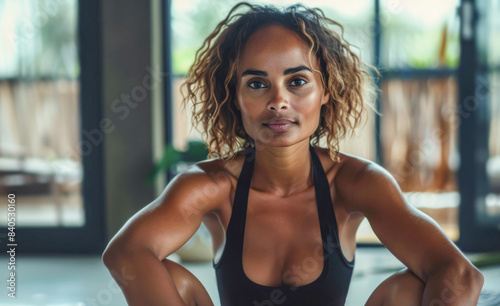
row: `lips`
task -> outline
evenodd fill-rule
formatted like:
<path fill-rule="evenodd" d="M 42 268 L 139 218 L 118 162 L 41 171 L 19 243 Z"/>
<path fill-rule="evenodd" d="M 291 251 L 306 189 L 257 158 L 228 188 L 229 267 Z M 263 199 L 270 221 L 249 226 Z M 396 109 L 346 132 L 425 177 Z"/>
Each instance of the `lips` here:
<path fill-rule="evenodd" d="M 287 118 L 274 118 L 264 123 L 264 125 L 273 131 L 279 132 L 283 132 L 294 126 L 297 123 L 292 120 Z"/>
<path fill-rule="evenodd" d="M 286 118 L 274 118 L 263 124 L 272 125 L 281 124 L 296 123 L 293 120 Z"/>

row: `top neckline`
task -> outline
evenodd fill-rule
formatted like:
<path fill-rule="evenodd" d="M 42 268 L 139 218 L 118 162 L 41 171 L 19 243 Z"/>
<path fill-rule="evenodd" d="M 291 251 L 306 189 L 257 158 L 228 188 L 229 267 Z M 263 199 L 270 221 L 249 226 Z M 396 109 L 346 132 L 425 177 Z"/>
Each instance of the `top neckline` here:
<path fill-rule="evenodd" d="M 309 283 L 299 286 L 290 286 L 283 283 L 279 286 L 269 286 L 260 284 L 253 281 L 246 275 L 243 266 L 244 231 L 246 223 L 246 214 L 248 206 L 248 197 L 251 179 L 253 173 L 254 159 L 254 152 L 250 152 L 246 157 L 240 178 L 244 175 L 242 180 L 238 179 L 238 182 L 236 192 L 246 190 L 245 196 L 242 195 L 240 203 L 233 203 L 233 205 L 239 205 L 244 212 L 243 219 L 240 219 L 243 224 L 243 231 L 241 239 L 241 245 L 238 249 L 241 255 L 235 258 L 238 258 L 240 270 L 247 282 L 255 286 L 272 289 L 281 288 L 304 288 L 313 286 L 323 280 L 326 276 L 328 269 L 328 255 L 322 246 L 323 262 L 322 271 L 318 277 Z M 321 198 L 321 189 L 319 187 L 321 180 L 319 176 L 318 166 L 322 167 L 321 163 L 313 146 L 310 145 L 311 163 L 313 174 L 313 182 L 315 190 L 316 198 L 317 214 L 319 222 L 321 237 L 321 241 L 323 242 L 327 241 L 327 233 L 326 229 L 329 224 L 324 224 L 325 222 L 321 216 L 321 210 L 319 202 Z M 240 182 L 242 182 L 240 190 L 238 190 L 240 186 Z"/>

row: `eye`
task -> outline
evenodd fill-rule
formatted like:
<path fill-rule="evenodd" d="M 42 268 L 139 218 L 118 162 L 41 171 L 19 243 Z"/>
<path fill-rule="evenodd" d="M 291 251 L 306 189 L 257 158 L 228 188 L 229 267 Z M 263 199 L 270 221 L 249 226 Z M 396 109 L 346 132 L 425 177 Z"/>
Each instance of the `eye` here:
<path fill-rule="evenodd" d="M 304 79 L 296 78 L 291 81 L 291 85 L 298 87 L 306 84 L 307 83 Z"/>
<path fill-rule="evenodd" d="M 249 83 L 248 82 L 248 86 L 253 89 L 260 89 L 265 87 L 265 84 L 263 82 L 257 81 L 253 81 Z"/>

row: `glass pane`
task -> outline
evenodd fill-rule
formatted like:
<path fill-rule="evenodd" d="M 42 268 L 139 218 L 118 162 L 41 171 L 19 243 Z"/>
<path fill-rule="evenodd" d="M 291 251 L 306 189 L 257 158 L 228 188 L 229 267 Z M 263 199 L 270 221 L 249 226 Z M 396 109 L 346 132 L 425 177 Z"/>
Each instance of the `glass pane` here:
<path fill-rule="evenodd" d="M 478 9 L 481 13 L 478 23 L 478 47 L 479 61 L 482 69 L 485 68 L 487 72 L 477 79 L 478 93 L 484 94 L 481 96 L 488 105 L 489 115 L 489 156 L 486 166 L 489 188 L 488 192 L 484 200 L 485 207 L 479 211 L 483 214 L 481 217 L 484 221 L 500 224 L 500 52 L 497 51 L 500 46 L 500 19 L 497 17 L 500 12 L 500 1 L 496 0 L 494 1 L 480 1 L 478 4 Z"/>
<path fill-rule="evenodd" d="M 172 0 L 172 55 L 173 69 L 176 76 L 173 82 L 174 99 L 173 103 L 174 147 L 180 150 L 185 150 L 188 141 L 201 139 L 195 130 L 186 129 L 186 125 L 191 127 L 189 113 L 181 111 L 181 100 L 180 87 L 184 79 L 183 77 L 193 63 L 196 50 L 201 46 L 204 40 L 221 20 L 222 21 L 232 7 L 240 1 L 236 0 L 224 1 L 220 0 L 210 1 L 190 1 Z M 329 1 L 307 1 L 303 3 L 310 7 L 319 7 L 324 11 L 326 16 L 339 22 L 344 27 L 346 40 L 356 47 L 354 50 L 368 63 L 372 62 L 373 45 L 372 36 L 372 25 L 374 8 L 372 0 L 354 0 L 347 3 L 341 0 Z M 374 160 L 375 156 L 373 133 L 374 117 L 370 114 L 369 120 L 363 128 L 358 130 L 353 138 L 346 139 L 341 145 L 341 151 Z M 297 1 L 290 0 L 282 1 L 255 1 L 255 3 L 268 3 L 283 6 L 297 3 Z"/>
<path fill-rule="evenodd" d="M 434 1 L 430 0 L 416 1 L 405 1 L 381 0 L 381 12 L 382 36 L 381 65 L 390 68 L 416 68 L 420 69 L 440 67 L 457 67 L 459 56 L 459 18 L 455 11 L 459 4 L 460 0 L 452 0 Z"/>
<path fill-rule="evenodd" d="M 491 115 L 490 116 L 489 150 L 489 158 L 487 162 L 487 172 L 490 190 L 485 199 L 486 209 L 486 214 L 490 217 L 496 218 L 498 224 L 500 221 L 500 71 L 495 72 L 490 74 L 490 95 L 489 99 Z"/>
<path fill-rule="evenodd" d="M 171 18 L 172 36 L 172 53 L 174 74 L 185 74 L 194 60 L 195 52 L 219 22 L 223 20 L 229 11 L 240 0 L 221 0 L 207 1 L 197 0 L 189 1 L 173 0 Z M 373 0 L 354 0 L 347 3 L 341 0 L 329 1 L 313 1 L 303 2 L 310 7 L 320 7 L 328 17 L 339 22 L 344 26 L 346 40 L 358 47 L 364 60 L 371 63 L 372 48 L 373 44 L 371 40 L 372 34 L 370 25 L 373 19 Z M 290 0 L 270 1 L 254 1 L 255 4 L 274 4 L 280 6 L 285 6 L 297 3 L 297 1 Z"/>
<path fill-rule="evenodd" d="M 496 70 L 500 69 L 500 52 L 498 52 L 500 45 L 500 19 L 497 17 L 500 12 L 500 0 L 492 0 L 490 1 L 479 1 L 478 5 L 481 12 L 478 24 L 478 36 L 485 38 L 484 44 L 485 44 L 484 50 L 480 50 L 481 53 L 487 55 L 487 63 L 489 67 Z M 499 83 L 492 83 L 498 90 Z"/>
<path fill-rule="evenodd" d="M 385 69 L 409 69 L 404 79 L 393 78 L 382 81 L 382 93 L 381 142 L 384 167 L 391 173 L 398 183 L 408 203 L 433 218 L 453 241 L 459 239 L 458 222 L 458 207 L 460 199 L 455 180 L 458 165 L 456 100 L 458 92 L 455 78 L 437 78 L 430 76 L 422 79 L 412 78 L 412 70 L 422 69 L 453 68 L 458 67 L 459 53 L 459 18 L 456 13 L 460 0 L 449 0 L 436 2 L 428 0 L 420 1 L 403 1 L 381 0 L 381 18 L 382 27 L 381 56 L 381 66 Z M 368 222 L 364 219 L 357 234 L 358 242 L 379 242 Z"/>
<path fill-rule="evenodd" d="M 383 82 L 382 89 L 383 116 L 381 118 L 381 139 L 384 162 L 383 166 L 391 173 L 398 183 L 408 203 L 425 213 L 435 220 L 449 237 L 455 241 L 459 238 L 458 223 L 458 207 L 460 200 L 456 180 L 456 172 L 458 168 L 457 136 L 458 129 L 456 112 L 457 90 L 457 83 L 455 78 L 435 78 L 433 79 L 390 79 Z M 358 232 L 358 240 L 365 242 L 379 242 L 365 219 Z"/>
<path fill-rule="evenodd" d="M 36 226 L 81 226 L 85 223 L 81 192 L 82 174 L 81 157 L 79 145 L 79 64 L 77 50 L 77 1 L 37 1 L 19 0 L 17 1 L 0 1 L 0 32 L 5 39 L 0 40 L 0 195 L 5 198 L 7 193 L 15 193 L 16 199 L 17 225 L 25 227 Z M 6 224 L 7 216 L 7 201 L 1 201 L 0 216 L 0 224 Z"/>

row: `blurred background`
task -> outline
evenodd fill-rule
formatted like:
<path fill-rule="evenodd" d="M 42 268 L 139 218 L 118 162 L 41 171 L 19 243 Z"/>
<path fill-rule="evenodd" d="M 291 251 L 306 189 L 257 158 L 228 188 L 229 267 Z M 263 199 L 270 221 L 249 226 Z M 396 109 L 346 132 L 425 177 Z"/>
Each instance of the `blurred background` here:
<path fill-rule="evenodd" d="M 0 241 L 2 250 L 8 246 L 7 194 L 16 194 L 15 232 L 18 279 L 18 297 L 14 303 L 2 293 L 0 305 L 126 305 L 121 292 L 99 259 L 109 240 L 132 215 L 159 196 L 170 179 L 189 165 L 206 157 L 207 153 L 197 131 L 192 129 L 188 112 L 181 109 L 180 87 L 199 47 L 207 36 L 237 2 L 232 0 L 151 0 L 147 1 L 117 0 L 0 0 L 0 198 Z M 386 168 L 398 182 L 408 202 L 436 220 L 446 234 L 487 276 L 486 288 L 500 281 L 498 253 L 500 249 L 500 51 L 500 18 L 500 0 L 470 0 L 392 0 L 304 1 L 304 5 L 321 8 L 326 15 L 344 25 L 345 36 L 363 60 L 379 69 L 382 77 L 374 79 L 381 93 L 374 102 L 382 116 L 371 113 L 366 123 L 341 143 L 340 151 L 374 161 Z M 362 305 L 371 291 L 389 274 L 403 266 L 381 244 L 365 219 L 358 230 L 357 264 L 347 305 Z M 203 225 L 196 235 L 171 258 L 186 265 L 204 283 L 217 305 L 218 299 L 211 259 L 210 237 Z M 7 256 L 2 252 L 0 272 L 7 278 Z M 296 1 L 253 1 L 288 6 Z"/>

